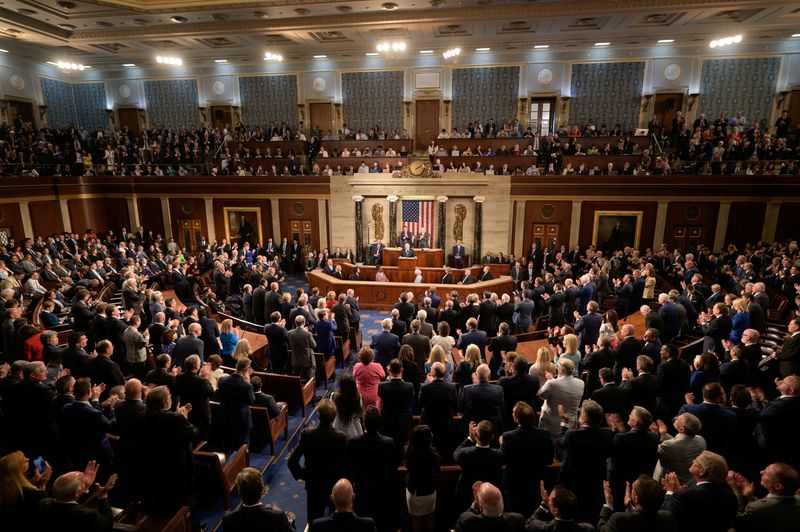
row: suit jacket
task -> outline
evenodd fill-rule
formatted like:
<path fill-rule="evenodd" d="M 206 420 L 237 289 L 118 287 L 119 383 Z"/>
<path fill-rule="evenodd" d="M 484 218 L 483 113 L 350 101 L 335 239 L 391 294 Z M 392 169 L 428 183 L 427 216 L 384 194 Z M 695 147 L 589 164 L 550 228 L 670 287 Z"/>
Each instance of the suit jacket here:
<path fill-rule="evenodd" d="M 390 438 L 379 433 L 372 434 L 366 432 L 361 435 L 348 441 L 347 452 L 347 463 L 351 472 L 356 496 L 356 510 L 359 514 L 372 516 L 381 521 L 392 515 L 392 500 L 383 493 L 384 488 L 392 483 L 400 458 L 395 442 Z"/>
<path fill-rule="evenodd" d="M 398 337 L 391 332 L 382 330 L 380 333 L 373 335 L 370 346 L 373 350 L 375 354 L 375 360 L 383 366 L 387 365 L 392 359 L 396 357 L 400 349 L 400 343 Z"/>
<path fill-rule="evenodd" d="M 476 329 L 463 334 L 459 338 L 456 346 L 465 354 L 467 348 L 470 344 L 474 344 L 479 348 L 482 359 L 485 359 L 485 348 L 488 343 L 488 338 L 486 332 Z"/>
<path fill-rule="evenodd" d="M 288 350 L 288 334 L 286 328 L 276 323 L 271 323 L 264 326 L 264 334 L 267 338 L 268 344 L 269 355 L 274 365 L 276 361 L 282 362 L 284 366 L 288 359 L 289 355 Z"/>
<path fill-rule="evenodd" d="M 607 465 L 606 460 L 611 457 L 614 434 L 610 429 L 602 428 L 581 427 L 581 428 L 567 430 L 558 441 L 558 446 L 565 452 L 558 482 L 563 484 L 574 492 L 581 502 L 582 509 L 581 514 L 591 519 L 596 515 L 603 502 L 603 483 L 607 475 Z"/>
<path fill-rule="evenodd" d="M 98 355 L 89 362 L 88 367 L 89 375 L 93 384 L 97 384 L 102 383 L 106 385 L 106 389 L 103 393 L 106 398 L 111 389 L 115 386 L 124 385 L 125 381 L 119 365 L 108 357 L 103 355 Z"/>
<path fill-rule="evenodd" d="M 54 499 L 45 499 L 41 503 L 33 521 L 34 527 L 44 530 L 54 530 L 90 532 L 111 531 L 113 523 L 112 513 L 109 499 L 98 499 L 98 509 L 91 509 L 79 504 L 64 503 L 58 502 Z"/>
<path fill-rule="evenodd" d="M 629 380 L 623 380 L 620 387 L 630 392 L 630 401 L 633 406 L 641 406 L 647 409 L 651 413 L 655 412 L 656 406 L 657 396 L 660 384 L 659 379 L 656 375 L 644 373 Z"/>
<path fill-rule="evenodd" d="M 488 335 L 494 335 L 497 329 L 496 314 L 497 306 L 492 300 L 482 300 L 479 305 L 479 310 L 478 329 L 485 332 Z"/>
<path fill-rule="evenodd" d="M 224 438 L 238 444 L 247 442 L 252 423 L 249 406 L 255 403 L 255 398 L 252 385 L 240 375 L 235 373 L 225 378 L 220 380 L 218 389 L 220 405 L 220 411 L 225 431 Z"/>
<path fill-rule="evenodd" d="M 636 510 L 635 511 L 619 512 L 614 513 L 610 508 L 604 506 L 601 511 L 597 528 L 598 532 L 639 532 L 643 531 L 654 532 L 679 532 L 678 524 L 673 514 L 665 510 L 660 510 L 654 514 Z"/>
<path fill-rule="evenodd" d="M 662 508 L 671 511 L 675 517 L 681 531 L 692 532 L 726 532 L 736 516 L 738 505 L 736 496 L 726 484 L 705 483 L 684 489 L 666 497 Z"/>
<path fill-rule="evenodd" d="M 561 420 L 556 406 L 563 405 L 574 421 L 573 426 L 577 420 L 577 413 L 584 391 L 585 385 L 583 381 L 573 376 L 562 376 L 554 379 L 549 380 L 540 387 L 538 394 L 545 402 L 542 408 L 539 427 L 548 429 L 554 438 L 561 433 Z"/>
<path fill-rule="evenodd" d="M 523 299 L 515 304 L 515 311 L 517 314 L 516 330 L 522 332 L 528 332 L 533 323 L 532 320 L 532 314 L 535 307 L 533 302 L 529 299 Z"/>
<path fill-rule="evenodd" d="M 800 334 L 796 333 L 786 340 L 777 355 L 780 365 L 780 371 L 782 378 L 792 374 L 800 375 Z"/>
<path fill-rule="evenodd" d="M 796 496 L 769 496 L 764 498 L 750 502 L 743 511 L 739 513 L 734 523 L 734 527 L 737 531 L 758 532 L 766 532 L 780 530 L 789 530 L 796 526 L 800 517 L 800 499 Z"/>
<path fill-rule="evenodd" d="M 456 487 L 456 502 L 459 507 L 468 508 L 472 498 L 472 485 L 477 481 L 489 482 L 498 487 L 502 486 L 503 451 L 489 447 L 478 447 L 471 439 L 466 438 L 453 453 L 454 462 L 462 468 Z"/>
<path fill-rule="evenodd" d="M 335 512 L 332 516 L 315 519 L 311 524 L 309 528 L 309 532 L 373 532 L 376 530 L 374 520 L 367 517 L 358 517 L 353 513 Z"/>
<path fill-rule="evenodd" d="M 503 413 L 503 423 L 505 427 L 511 427 L 514 425 L 512 412 L 514 407 L 518 401 L 522 401 L 530 405 L 535 411 L 538 401 L 537 393 L 539 388 L 539 380 L 536 376 L 525 373 L 501 377 L 498 382 L 503 391 L 503 400 L 504 404 Z"/>
<path fill-rule="evenodd" d="M 495 435 L 502 434 L 501 414 L 503 405 L 503 389 L 498 385 L 484 382 L 476 384 L 465 386 L 462 391 L 461 402 L 460 401 L 461 408 L 464 413 L 464 422 L 467 423 L 471 421 L 477 423 L 483 420 L 487 420 L 491 422 L 493 426 Z"/>
<path fill-rule="evenodd" d="M 315 367 L 314 351 L 316 347 L 316 343 L 310 331 L 304 328 L 297 327 L 288 332 L 287 335 L 292 353 L 291 354 L 291 363 L 293 367 L 300 368 Z"/>
<path fill-rule="evenodd" d="M 679 480 L 682 484 L 694 483 L 694 479 L 689 470 L 690 465 L 695 458 L 706 449 L 706 443 L 704 438 L 699 435 L 692 437 L 680 433 L 674 437 L 669 437 L 660 443 L 658 450 L 658 462 L 653 477 L 660 480 L 667 472 L 676 472 Z"/>
<path fill-rule="evenodd" d="M 642 430 L 631 430 L 627 432 L 615 434 L 612 444 L 611 463 L 611 479 L 622 483 L 628 480 L 631 484 L 642 474 L 652 476 L 657 460 L 657 455 L 659 443 L 659 435 L 646 428 Z"/>
<path fill-rule="evenodd" d="M 108 417 L 99 408 L 98 402 L 92 405 L 77 401 L 64 406 L 61 413 L 61 435 L 73 468 L 83 470 L 89 461 L 94 460 L 106 465 L 111 464 L 113 456 L 110 444 L 106 434 L 114 431 L 115 419 L 113 409 Z"/>
<path fill-rule="evenodd" d="M 630 395 L 628 391 L 614 383 L 609 383 L 599 388 L 592 393 L 591 398 L 602 406 L 604 413 L 618 413 L 624 420 L 631 411 L 631 406 Z"/>
<path fill-rule="evenodd" d="M 779 462 L 785 462 L 796 468 L 800 468 L 800 397 L 783 396 L 768 403 L 759 415 L 755 433 L 762 456 L 770 463 Z"/>
<path fill-rule="evenodd" d="M 699 404 L 685 404 L 679 411 L 679 415 L 685 412 L 691 413 L 699 418 L 702 424 L 701 434 L 706 441 L 707 450 L 726 456 L 730 441 L 736 432 L 738 421 L 736 414 L 731 410 L 720 405 L 703 402 Z"/>
<path fill-rule="evenodd" d="M 403 345 L 410 345 L 413 349 L 415 357 L 415 361 L 418 367 L 423 367 L 430 353 L 431 347 L 430 340 L 427 336 L 423 335 L 418 332 L 404 335 L 402 342 Z"/>
<path fill-rule="evenodd" d="M 77 379 L 78 378 L 89 376 L 89 363 L 92 359 L 85 350 L 71 347 L 69 347 L 62 352 L 62 366 L 66 369 L 70 370 L 70 374 Z"/>
<path fill-rule="evenodd" d="M 540 506 L 534 513 L 531 518 L 526 521 L 526 530 L 529 532 L 538 532 L 542 531 L 551 532 L 595 532 L 594 525 L 583 522 L 577 522 L 573 520 L 567 521 L 557 520 L 553 518 L 552 514 Z"/>
<path fill-rule="evenodd" d="M 406 437 L 411 428 L 412 413 L 411 408 L 415 396 L 413 384 L 402 379 L 389 378 L 389 380 L 379 383 L 377 392 L 381 400 L 382 427 L 380 431 L 388 436 L 402 435 Z"/>
<path fill-rule="evenodd" d="M 453 417 L 456 406 L 456 386 L 441 379 L 436 379 L 421 386 L 419 396 L 419 403 L 421 411 L 420 424 L 426 424 L 431 428 L 435 440 L 447 441 L 453 425 Z"/>
<path fill-rule="evenodd" d="M 209 381 L 195 373 L 184 372 L 176 376 L 175 383 L 175 391 L 178 397 L 177 399 L 173 399 L 173 403 L 182 405 L 191 404 L 192 408 L 188 416 L 188 420 L 199 429 L 203 431 L 207 430 L 211 423 L 211 413 L 209 401 L 214 394 L 213 387 Z"/>
<path fill-rule="evenodd" d="M 599 371 L 603 368 L 613 368 L 615 364 L 615 352 L 607 348 L 602 348 L 597 350 L 587 353 L 581 362 L 581 371 L 585 370 L 589 372 L 587 383 L 587 394 L 590 395 L 601 386 L 599 378 Z"/>
<path fill-rule="evenodd" d="M 704 352 L 714 352 L 720 357 L 724 352 L 724 348 L 721 341 L 730 337 L 732 326 L 732 321 L 730 317 L 726 315 L 719 315 L 710 320 L 705 328 L 705 335 L 703 345 Z"/>
<path fill-rule="evenodd" d="M 290 471 L 294 478 L 305 480 L 306 490 L 315 489 L 330 490 L 339 479 L 345 476 L 347 472 L 346 463 L 342 458 L 346 456 L 347 444 L 347 435 L 331 426 L 318 426 L 302 431 L 298 444 L 289 456 L 288 465 Z M 299 463 L 301 458 L 305 458 L 304 464 Z"/>
<path fill-rule="evenodd" d="M 204 356 L 208 356 L 220 353 L 220 348 L 218 340 L 220 336 L 220 331 L 217 322 L 212 318 L 204 317 L 200 319 L 202 330 L 200 338 L 204 345 Z"/>
<path fill-rule="evenodd" d="M 603 318 L 601 314 L 597 312 L 591 312 L 584 315 L 576 321 L 574 330 L 576 334 L 580 333 L 580 348 L 582 352 L 585 346 L 592 346 L 596 344 L 599 337 L 600 328 L 603 322 Z"/>
<path fill-rule="evenodd" d="M 622 368 L 630 368 L 635 374 L 636 370 L 636 358 L 641 353 L 642 347 L 641 342 L 637 340 L 633 335 L 620 342 L 615 351 L 615 364 L 614 366 L 615 380 L 619 383 L 621 379 Z"/>
<path fill-rule="evenodd" d="M 204 358 L 204 342 L 200 339 L 189 334 L 178 339 L 172 353 L 173 364 L 178 365 L 182 365 L 184 360 L 189 356 L 193 354 L 198 354 L 203 362 Z"/>
<path fill-rule="evenodd" d="M 441 280 L 441 284 L 453 284 L 454 282 L 454 278 L 452 273 L 448 273 L 444 275 L 443 276 Z"/>
<path fill-rule="evenodd" d="M 505 512 L 499 516 L 495 517 L 487 517 L 481 514 L 476 514 L 471 511 L 467 511 L 462 513 L 457 522 L 455 528 L 456 532 L 522 532 L 525 528 L 525 523 L 524 518 L 521 514 L 513 512 Z"/>
<path fill-rule="evenodd" d="M 504 478 L 504 485 L 509 494 L 511 505 L 514 509 L 534 506 L 539 500 L 539 481 L 544 478 L 547 472 L 547 467 L 553 462 L 554 454 L 554 445 L 551 435 L 547 430 L 536 427 L 524 427 L 520 426 L 503 434 L 501 448 L 505 465 Z"/>

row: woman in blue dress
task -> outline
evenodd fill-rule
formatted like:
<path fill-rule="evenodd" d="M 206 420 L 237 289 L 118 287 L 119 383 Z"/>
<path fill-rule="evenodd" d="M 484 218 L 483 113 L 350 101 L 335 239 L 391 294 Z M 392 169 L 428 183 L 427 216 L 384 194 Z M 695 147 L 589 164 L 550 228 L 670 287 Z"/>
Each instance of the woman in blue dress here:
<path fill-rule="evenodd" d="M 317 351 L 323 354 L 326 358 L 334 353 L 335 347 L 334 331 L 336 331 L 337 327 L 335 320 L 332 319 L 331 312 L 327 309 L 318 309 L 318 320 L 314 325 L 314 330 L 317 336 L 316 341 L 317 347 Z"/>

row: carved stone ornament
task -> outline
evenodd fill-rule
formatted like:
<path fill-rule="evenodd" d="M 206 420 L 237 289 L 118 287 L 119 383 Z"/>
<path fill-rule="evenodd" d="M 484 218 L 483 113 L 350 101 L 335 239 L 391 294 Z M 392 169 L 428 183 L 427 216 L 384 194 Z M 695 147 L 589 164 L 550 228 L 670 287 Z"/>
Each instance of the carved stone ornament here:
<path fill-rule="evenodd" d="M 441 178 L 441 173 L 433 171 L 431 167 L 419 161 L 415 161 L 405 167 L 401 170 L 393 172 L 392 175 L 395 178 Z"/>

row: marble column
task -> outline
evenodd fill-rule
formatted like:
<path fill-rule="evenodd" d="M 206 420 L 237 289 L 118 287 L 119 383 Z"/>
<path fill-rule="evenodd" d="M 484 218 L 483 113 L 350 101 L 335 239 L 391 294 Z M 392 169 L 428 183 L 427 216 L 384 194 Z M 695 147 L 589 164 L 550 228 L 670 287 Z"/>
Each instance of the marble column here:
<path fill-rule="evenodd" d="M 363 241 L 363 216 L 362 212 L 363 206 L 364 196 L 359 195 L 355 195 L 351 198 L 355 203 L 355 229 L 356 245 L 355 253 L 357 262 L 364 262 Z"/>
<path fill-rule="evenodd" d="M 161 204 L 162 218 L 164 226 L 164 236 L 166 240 L 168 240 L 173 237 L 171 218 L 170 210 L 169 205 L 169 200 L 166 198 L 161 198 L 160 202 Z"/>
<path fill-rule="evenodd" d="M 437 239 L 435 243 L 435 247 L 445 249 L 445 256 L 446 254 L 446 203 L 448 200 L 448 196 L 437 196 L 436 201 L 438 202 L 437 225 Z"/>
<path fill-rule="evenodd" d="M 479 264 L 481 259 L 482 253 L 481 249 L 482 241 L 482 205 L 485 200 L 485 196 L 476 196 L 472 198 L 475 203 L 474 224 L 474 243 L 473 256 L 470 264 Z"/>
<path fill-rule="evenodd" d="M 390 235 L 389 244 L 390 247 L 398 247 L 399 245 L 397 227 L 397 204 L 399 197 L 395 195 L 390 195 L 386 197 L 389 202 L 389 231 Z"/>

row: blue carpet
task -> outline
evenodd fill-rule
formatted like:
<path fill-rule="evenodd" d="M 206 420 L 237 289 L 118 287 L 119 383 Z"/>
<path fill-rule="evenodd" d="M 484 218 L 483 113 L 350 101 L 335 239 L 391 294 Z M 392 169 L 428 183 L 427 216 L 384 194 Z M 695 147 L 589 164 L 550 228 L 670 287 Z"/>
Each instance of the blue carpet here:
<path fill-rule="evenodd" d="M 262 502 L 282 510 L 292 512 L 296 517 L 296 530 L 303 531 L 306 525 L 306 499 L 304 485 L 294 479 L 288 469 L 287 461 L 289 455 L 298 442 L 300 431 L 316 425 L 318 421 L 315 405 L 310 405 L 305 419 L 297 412 L 289 416 L 289 438 L 288 442 L 282 437 L 276 444 L 276 457 L 271 456 L 268 445 L 259 453 L 250 453 L 250 465 L 264 472 L 264 481 L 268 488 Z M 197 513 L 201 522 L 209 525 L 210 531 L 220 527 L 223 514 L 223 500 L 218 496 L 215 500 L 203 503 Z M 388 312 L 368 311 L 360 311 L 360 321 L 363 340 L 362 345 L 369 345 L 372 335 L 380 332 L 380 321 L 388 316 Z M 308 290 L 304 276 L 288 276 L 281 289 L 295 295 L 297 287 Z M 357 357 L 351 355 L 348 367 L 337 367 L 336 380 L 344 373 L 351 373 L 353 364 L 357 361 Z M 331 385 L 326 393 L 324 386 L 318 386 L 317 397 L 329 397 L 335 387 Z M 233 510 L 241 503 L 235 490 L 231 504 Z M 356 345 L 352 350 L 357 352 Z"/>

